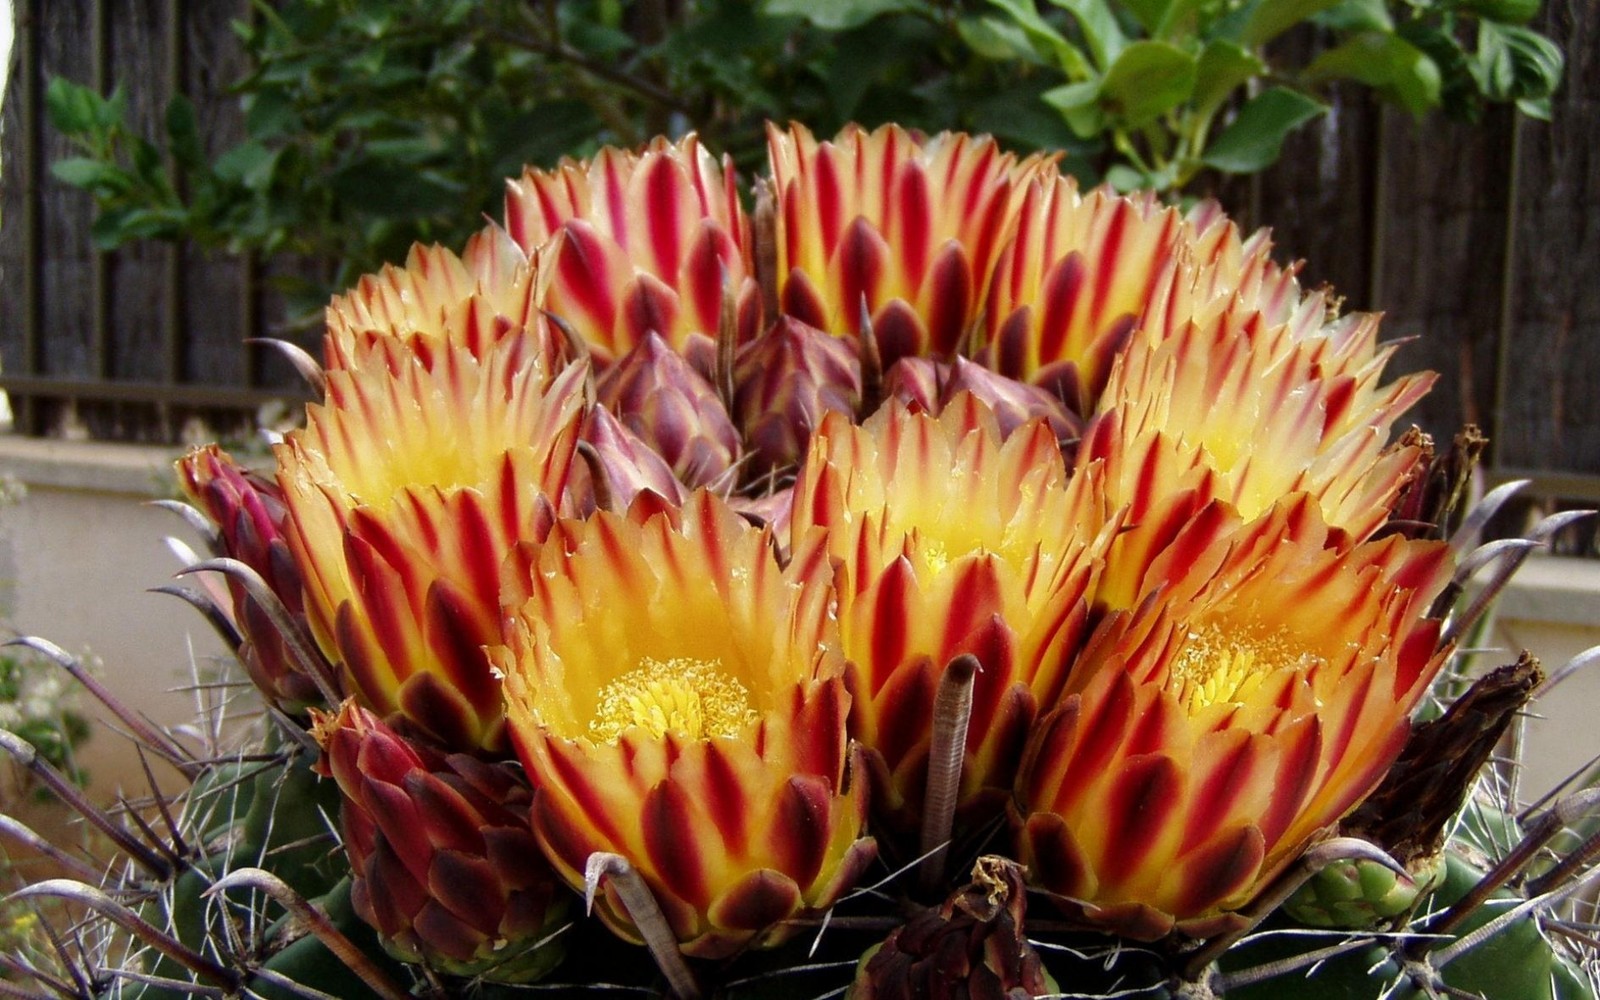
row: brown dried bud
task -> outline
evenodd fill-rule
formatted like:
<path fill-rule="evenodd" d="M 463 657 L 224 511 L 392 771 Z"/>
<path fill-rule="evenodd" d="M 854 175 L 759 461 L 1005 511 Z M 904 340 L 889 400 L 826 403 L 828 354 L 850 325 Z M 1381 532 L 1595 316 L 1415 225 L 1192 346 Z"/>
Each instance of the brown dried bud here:
<path fill-rule="evenodd" d="M 1023 869 L 1013 861 L 989 854 L 976 860 L 971 883 L 953 893 L 941 907 L 924 911 L 896 930 L 862 963 L 847 1000 L 923 1000 L 927 998 L 968 997 L 972 1000 L 1013 1000 L 1056 993 L 1058 987 L 1044 970 L 1036 950 L 1026 940 L 1023 925 L 1026 903 Z"/>

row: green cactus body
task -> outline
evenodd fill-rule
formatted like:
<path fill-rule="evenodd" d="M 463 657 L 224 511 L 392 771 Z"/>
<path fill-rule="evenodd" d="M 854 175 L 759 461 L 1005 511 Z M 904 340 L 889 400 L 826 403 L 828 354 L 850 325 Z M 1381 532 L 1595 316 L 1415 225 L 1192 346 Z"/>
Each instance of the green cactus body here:
<path fill-rule="evenodd" d="M 184 826 L 191 828 L 196 855 L 188 859 L 189 867 L 179 873 L 141 908 L 143 917 L 155 926 L 166 928 L 181 942 L 197 952 L 208 953 L 208 937 L 224 934 L 219 902 L 204 895 L 214 882 L 235 868 L 266 866 L 302 895 L 314 899 L 336 888 L 334 866 L 324 863 L 334 849 L 323 816 L 337 814 L 337 790 L 317 777 L 304 755 L 282 763 L 238 762 L 219 766 L 202 774 L 184 796 Z M 150 984 L 123 985 L 121 995 L 146 1000 L 176 1000 L 189 994 Z M 187 981 L 191 974 L 171 958 L 156 955 L 143 971 L 151 977 Z M 274 948 L 275 933 L 264 934 L 268 969 L 277 958 Z M 311 951 L 302 940 L 283 950 Z M 331 970 L 344 969 L 325 952 Z M 296 981 L 315 983 L 315 978 Z"/>
<path fill-rule="evenodd" d="M 251 993 L 268 1000 L 298 1000 L 304 995 L 282 986 L 282 979 L 313 986 L 322 992 L 347 1000 L 376 1000 L 377 995 L 315 936 L 304 934 L 275 952 L 252 978 L 248 987 Z M 376 935 L 355 913 L 350 904 L 350 879 L 344 878 L 327 894 L 311 901 L 326 914 L 333 924 L 396 982 L 406 982 L 409 976 L 398 963 L 383 961 Z M 268 933 L 269 940 L 289 933 L 288 919 Z"/>
<path fill-rule="evenodd" d="M 1439 971 L 1446 984 L 1468 996 L 1480 996 L 1492 1000 L 1596 1000 L 1597 995 L 1582 972 L 1555 949 L 1534 918 L 1520 920 Z M 1298 1000 L 1396 1000 L 1427 995 L 1411 983 L 1394 992 L 1384 992 L 1402 973 L 1388 948 L 1375 945 L 1313 967 L 1311 973 L 1295 972 L 1228 992 L 1228 1000 L 1273 1000 L 1292 995 Z M 1326 946 L 1338 940 L 1325 937 L 1283 936 L 1238 949 L 1222 962 L 1227 971 L 1249 968 Z M 1438 888 L 1418 906 L 1418 912 L 1438 912 L 1463 896 L 1483 877 L 1484 871 L 1453 850 L 1445 853 Z M 1501 891 L 1463 923 L 1456 933 L 1464 936 L 1499 916 L 1522 899 L 1507 891 Z M 1350 881 L 1339 882 L 1338 892 L 1350 893 Z"/>
<path fill-rule="evenodd" d="M 1407 878 L 1376 862 L 1361 859 L 1338 862 L 1325 867 L 1300 888 L 1284 905 L 1285 913 L 1297 922 L 1311 927 L 1357 930 L 1373 929 L 1411 912 L 1420 898 L 1435 888 L 1443 879 L 1444 867 L 1439 856 L 1413 864 L 1413 877 Z"/>

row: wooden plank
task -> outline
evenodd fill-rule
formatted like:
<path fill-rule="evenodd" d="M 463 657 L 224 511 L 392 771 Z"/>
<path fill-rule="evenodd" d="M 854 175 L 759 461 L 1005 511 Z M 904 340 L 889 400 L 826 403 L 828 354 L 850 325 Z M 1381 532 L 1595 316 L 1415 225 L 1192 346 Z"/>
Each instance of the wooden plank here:
<path fill-rule="evenodd" d="M 1501 464 L 1584 473 L 1600 472 L 1600 324 L 1600 157 L 1595 144 L 1600 131 L 1600 45 L 1600 3 L 1595 0 L 1550 0 L 1542 17 L 1544 29 L 1566 39 L 1567 77 L 1554 100 L 1554 121 L 1550 127 L 1531 122 L 1524 132 L 1519 165 L 1523 180 L 1517 223 L 1517 252 L 1512 268 L 1514 343 L 1505 377 L 1503 439 L 1496 457 Z"/>

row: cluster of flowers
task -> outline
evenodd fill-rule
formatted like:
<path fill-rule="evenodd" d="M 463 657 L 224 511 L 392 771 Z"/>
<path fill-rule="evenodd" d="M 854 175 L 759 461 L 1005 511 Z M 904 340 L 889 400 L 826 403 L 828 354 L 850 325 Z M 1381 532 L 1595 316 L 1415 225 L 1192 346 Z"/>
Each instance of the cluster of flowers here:
<path fill-rule="evenodd" d="M 747 213 L 731 172 L 690 138 L 527 173 L 509 184 L 505 216 L 456 253 L 422 247 L 330 304 L 318 403 L 276 449 L 275 477 L 244 470 L 213 446 L 180 461 L 184 489 L 218 525 L 221 548 L 260 575 L 276 602 L 234 580 L 236 622 L 253 680 L 286 713 L 312 716 L 326 771 L 339 783 L 358 912 L 403 955 L 448 971 L 524 979 L 548 968 L 548 956 L 513 957 L 542 936 L 576 889 L 623 938 L 641 939 L 638 904 L 589 862 L 616 854 L 641 877 L 683 954 L 715 958 L 778 942 L 858 882 L 876 854 L 914 860 L 930 813 L 954 816 L 947 836 L 1016 858 L 1070 918 L 1137 939 L 1218 933 L 1262 885 L 1371 791 L 1402 747 L 1412 710 L 1446 656 L 1428 607 L 1453 568 L 1445 544 L 1408 537 L 1392 518 L 1429 456 L 1415 436 L 1389 446 L 1390 424 L 1428 389 L 1424 375 L 1379 384 L 1390 350 L 1376 345 L 1376 316 L 1348 314 L 1272 262 L 1264 233 L 1246 238 L 1210 204 L 1185 213 L 1145 198 L 1082 192 L 1045 157 L 1014 158 L 983 137 L 850 129 L 828 142 L 797 127 L 770 130 L 770 170 Z M 955 784 L 937 787 L 944 691 L 967 691 Z"/>

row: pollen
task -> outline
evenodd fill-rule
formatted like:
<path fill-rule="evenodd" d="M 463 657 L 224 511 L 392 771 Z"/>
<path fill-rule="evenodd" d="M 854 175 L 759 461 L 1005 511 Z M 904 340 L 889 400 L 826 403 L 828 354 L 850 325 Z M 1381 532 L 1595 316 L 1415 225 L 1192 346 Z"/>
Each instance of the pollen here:
<path fill-rule="evenodd" d="M 678 658 L 663 661 L 643 657 L 639 666 L 600 689 L 595 716 L 589 727 L 589 737 L 596 742 L 615 743 L 624 731 L 638 726 L 657 739 L 669 733 L 692 739 L 734 736 L 757 718 L 745 686 L 722 670 L 721 661 Z"/>
<path fill-rule="evenodd" d="M 1247 701 L 1263 679 L 1282 668 L 1298 666 L 1308 661 L 1311 654 L 1296 644 L 1286 630 L 1246 626 L 1225 628 L 1213 623 L 1191 629 L 1169 671 L 1168 687 L 1191 714 L 1218 703 L 1241 703 Z"/>

